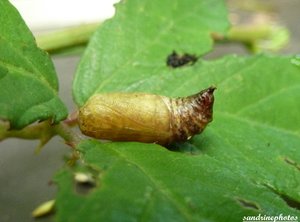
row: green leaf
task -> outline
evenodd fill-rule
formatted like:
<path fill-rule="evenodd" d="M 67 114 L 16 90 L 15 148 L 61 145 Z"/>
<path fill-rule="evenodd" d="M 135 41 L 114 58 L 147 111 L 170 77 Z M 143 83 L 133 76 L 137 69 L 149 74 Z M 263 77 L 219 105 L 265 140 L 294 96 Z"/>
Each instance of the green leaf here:
<path fill-rule="evenodd" d="M 193 93 L 207 85 L 214 84 L 218 87 L 215 98 L 214 120 L 203 133 L 194 137 L 188 142 L 176 145 L 182 152 L 174 152 L 153 144 L 131 143 L 110 143 L 102 144 L 97 141 L 83 141 L 78 148 L 81 152 L 83 161 L 95 176 L 95 185 L 88 193 L 82 194 L 75 189 L 76 185 L 73 178 L 73 171 L 63 170 L 56 177 L 59 187 L 57 199 L 57 221 L 229 221 L 241 221 L 245 215 L 285 215 L 300 216 L 300 154 L 299 150 L 300 138 L 299 114 L 300 106 L 300 70 L 292 57 L 260 56 L 241 58 L 232 55 L 216 61 L 202 61 L 182 72 L 176 70 L 166 79 L 161 80 L 156 76 L 134 87 L 136 90 L 149 89 L 166 94 L 180 95 Z"/>
<path fill-rule="evenodd" d="M 66 108 L 62 102 L 58 97 L 57 93 L 58 89 L 58 82 L 53 65 L 48 55 L 37 47 L 33 35 L 25 24 L 21 17 L 14 7 L 6 0 L 0 0 L 0 22 L 1 26 L 0 33 L 0 112 L 0 118 L 9 121 L 11 128 L 21 128 L 35 121 L 52 118 L 55 123 L 65 118 L 67 114 Z"/>
<path fill-rule="evenodd" d="M 130 85 L 135 85 L 154 77 L 168 75 L 170 72 L 170 68 L 166 66 L 166 58 L 175 50 L 180 54 L 185 53 L 194 54 L 198 56 L 202 55 L 211 50 L 213 42 L 211 35 L 212 32 L 224 33 L 228 26 L 226 10 L 223 1 L 217 0 L 201 0 L 197 1 L 191 0 L 180 1 L 180 0 L 150 1 L 129 0 L 131 1 L 124 1 L 116 5 L 116 14 L 114 18 L 104 23 L 98 30 L 92 38 L 88 47 L 81 61 L 76 74 L 73 87 L 73 93 L 76 103 L 81 107 L 89 97 L 97 92 L 119 91 Z"/>

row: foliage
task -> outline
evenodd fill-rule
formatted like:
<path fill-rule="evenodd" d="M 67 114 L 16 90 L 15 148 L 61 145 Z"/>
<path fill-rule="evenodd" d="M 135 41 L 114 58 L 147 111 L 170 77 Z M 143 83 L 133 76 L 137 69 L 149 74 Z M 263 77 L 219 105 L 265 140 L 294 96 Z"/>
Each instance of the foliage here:
<path fill-rule="evenodd" d="M 222 1 L 217 0 L 203 1 L 196 3 L 192 0 L 187 1 L 165 1 L 161 2 L 155 1 L 127 1 L 122 2 L 115 7 L 117 11 L 114 18 L 104 23 L 98 30 L 93 37 L 81 61 L 76 74 L 73 87 L 73 92 L 76 103 L 81 106 L 93 94 L 97 92 L 118 91 L 135 91 L 139 86 L 142 91 L 155 92 L 162 92 L 154 89 L 156 85 L 165 82 L 173 76 L 173 72 L 166 65 L 166 58 L 174 49 L 179 53 L 186 53 L 195 54 L 199 56 L 209 51 L 212 47 L 213 41 L 210 35 L 212 31 L 217 32 L 224 32 L 228 25 L 226 18 L 226 11 Z M 153 78 L 152 82 L 148 82 L 147 86 L 143 86 L 148 78 Z M 213 6 L 215 10 L 208 10 Z M 197 90 L 201 89 L 199 85 Z"/>
<path fill-rule="evenodd" d="M 58 83 L 53 64 L 48 55 L 43 51 L 37 47 L 33 35 L 27 27 L 16 10 L 6 0 L 0 2 L 0 8 L 1 12 L 0 21 L 1 25 L 0 46 L 0 100 L 0 118 L 10 121 L 10 127 L 19 129 L 37 120 L 43 120 L 51 118 L 56 123 L 65 118 L 67 114 L 65 106 L 57 95 L 58 87 Z"/>

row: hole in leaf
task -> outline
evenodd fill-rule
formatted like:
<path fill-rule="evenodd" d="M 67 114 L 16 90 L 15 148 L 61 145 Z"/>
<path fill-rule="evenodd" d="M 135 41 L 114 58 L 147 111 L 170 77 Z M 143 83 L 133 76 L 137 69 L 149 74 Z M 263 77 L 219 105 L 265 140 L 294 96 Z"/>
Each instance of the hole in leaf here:
<path fill-rule="evenodd" d="M 300 202 L 297 200 L 293 199 L 293 198 L 288 196 L 288 195 L 281 193 L 278 191 L 274 189 L 274 188 L 267 184 L 264 184 L 264 186 L 271 190 L 271 191 L 277 195 L 290 207 L 295 209 L 300 210 Z"/>
<path fill-rule="evenodd" d="M 198 57 L 194 55 L 186 53 L 180 55 L 176 53 L 178 52 L 174 51 L 169 55 L 167 57 L 166 62 L 167 66 L 174 68 L 176 68 L 187 65 L 193 65 L 198 59 Z"/>
<path fill-rule="evenodd" d="M 293 167 L 297 167 L 295 168 L 300 171 L 300 165 L 298 164 L 293 160 L 287 157 L 284 157 L 284 159 L 285 163 L 286 163 L 293 166 Z"/>
<path fill-rule="evenodd" d="M 77 172 L 74 176 L 75 187 L 75 191 L 79 194 L 83 195 L 87 195 L 92 189 L 96 187 L 96 179 L 92 174 L 88 173 Z"/>
<path fill-rule="evenodd" d="M 236 198 L 236 199 L 241 206 L 245 208 L 248 208 L 256 210 L 260 210 L 260 208 L 257 203 L 250 201 L 240 198 Z"/>

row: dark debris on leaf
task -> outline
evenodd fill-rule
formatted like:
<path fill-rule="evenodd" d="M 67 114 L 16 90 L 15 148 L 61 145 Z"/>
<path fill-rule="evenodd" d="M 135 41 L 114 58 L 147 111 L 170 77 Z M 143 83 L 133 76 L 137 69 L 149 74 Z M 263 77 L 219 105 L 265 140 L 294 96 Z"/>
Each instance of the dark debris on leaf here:
<path fill-rule="evenodd" d="M 181 66 L 189 65 L 193 65 L 198 59 L 198 57 L 194 55 L 186 53 L 185 53 L 182 55 L 177 54 L 177 53 L 178 52 L 174 51 L 169 55 L 167 57 L 166 62 L 167 66 L 174 68 L 183 67 Z"/>

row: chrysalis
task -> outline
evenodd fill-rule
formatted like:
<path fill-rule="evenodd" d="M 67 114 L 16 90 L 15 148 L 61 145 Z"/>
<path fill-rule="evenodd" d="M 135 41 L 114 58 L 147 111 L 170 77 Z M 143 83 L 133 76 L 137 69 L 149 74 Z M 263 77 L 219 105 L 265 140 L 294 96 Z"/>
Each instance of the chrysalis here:
<path fill-rule="evenodd" d="M 192 96 L 174 99 L 163 96 L 143 93 L 117 93 L 97 94 L 91 97 L 83 107 L 79 110 L 79 127 L 84 134 L 95 138 L 104 139 L 115 141 L 136 141 L 148 143 L 157 143 L 163 145 L 167 145 L 176 141 L 184 141 L 189 139 L 196 134 L 201 133 L 208 123 L 212 121 L 213 107 L 214 98 L 213 93 L 216 87 L 210 87 Z"/>

